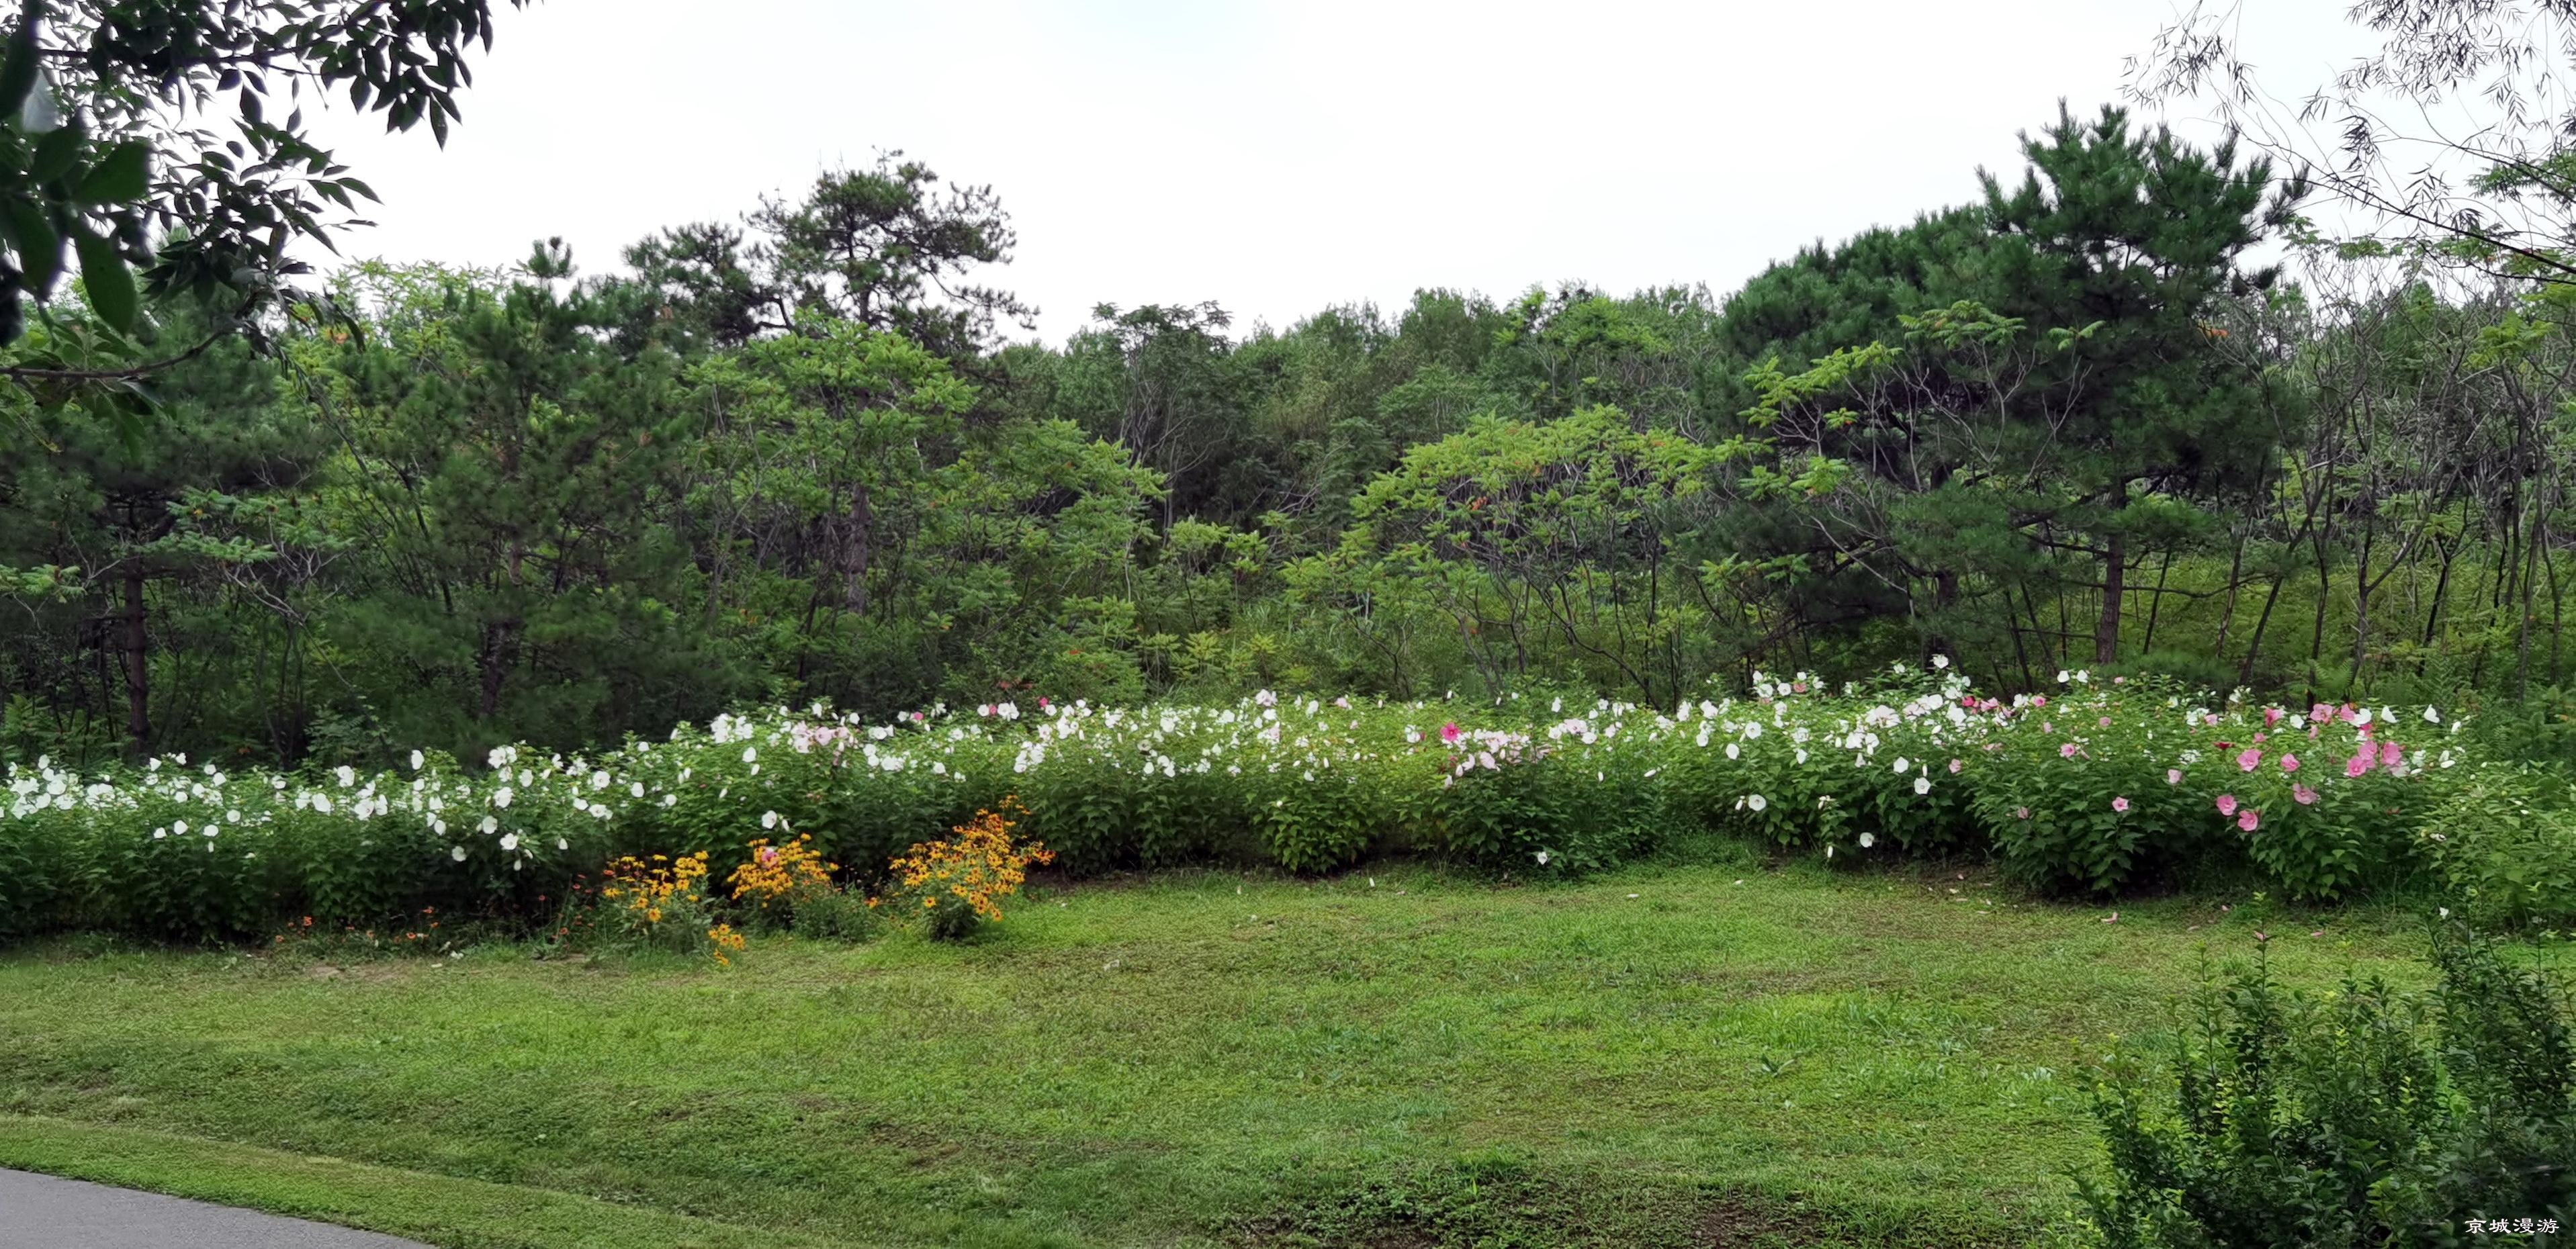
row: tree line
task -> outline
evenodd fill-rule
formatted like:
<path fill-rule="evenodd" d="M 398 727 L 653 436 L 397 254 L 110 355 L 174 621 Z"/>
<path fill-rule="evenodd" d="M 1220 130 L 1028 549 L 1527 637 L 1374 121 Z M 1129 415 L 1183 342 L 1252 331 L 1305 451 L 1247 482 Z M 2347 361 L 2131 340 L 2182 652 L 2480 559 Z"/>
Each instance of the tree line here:
<path fill-rule="evenodd" d="M 1505 299 L 1426 289 L 1401 308 L 1334 306 L 1287 327 L 1241 326 L 1217 303 L 1106 307 L 1061 345 L 1021 339 L 1031 311 L 997 282 L 1015 241 L 1000 199 L 895 153 L 723 222 L 666 229 L 589 276 L 554 242 L 509 271 L 364 263 L 153 377 L 146 418 L 90 401 L 18 402 L 0 426 L 0 560 L 15 624 L 0 646 L 11 745 L 223 750 L 285 760 L 506 742 L 600 743 L 747 702 L 821 701 L 874 714 L 1029 696 L 1120 700 L 1266 686 L 1393 697 L 1599 692 L 1660 706 L 1792 668 L 1839 676 L 1942 654 L 2005 687 L 2038 687 L 2075 666 L 2334 699 L 2426 685 L 2522 693 L 2563 680 L 2566 343 L 2563 289 L 2322 239 L 2299 213 L 2306 184 L 2230 144 L 2199 148 L 2110 108 L 2027 136 L 2023 171 L 1986 178 L 1982 200 L 1802 251 L 1722 298 L 1694 285 L 1616 295 L 1572 284 Z M 175 295 L 159 304 L 159 333 L 183 341 L 236 311 Z"/>

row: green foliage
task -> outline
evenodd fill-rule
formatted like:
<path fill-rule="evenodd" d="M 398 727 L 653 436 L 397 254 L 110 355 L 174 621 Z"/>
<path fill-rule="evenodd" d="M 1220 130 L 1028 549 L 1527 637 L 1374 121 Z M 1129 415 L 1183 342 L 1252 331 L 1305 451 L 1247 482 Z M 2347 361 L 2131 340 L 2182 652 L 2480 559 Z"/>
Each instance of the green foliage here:
<path fill-rule="evenodd" d="M 1013 244 L 996 197 L 891 154 L 727 226 L 682 226 L 635 247 L 624 270 L 581 278 L 558 243 L 504 273 L 356 265 L 320 304 L 234 337 L 226 305 L 154 301 L 158 330 L 211 345 L 155 376 L 160 415 L 138 427 L 105 399 L 0 404 L 0 589 L 30 622 L 0 642 L 0 684 L 135 758 L 178 749 L 232 763 L 382 765 L 417 745 L 474 757 L 505 741 L 584 751 L 748 703 L 829 704 L 869 717 L 998 701 L 1223 702 L 1249 691 L 1483 702 L 1605 692 L 1658 707 L 1743 694 L 1765 669 L 1850 676 L 1947 654 L 2023 693 L 2074 665 L 2274 699 L 2452 702 L 2546 689 L 2566 677 L 2562 592 L 2576 577 L 2552 504 L 2570 356 L 2565 297 L 2457 297 L 2398 276 L 2292 290 L 2241 264 L 2299 190 L 2226 146 L 2200 151 L 2112 112 L 2033 135 L 2021 179 L 1994 178 L 1983 203 L 1801 253 L 1722 301 L 1699 289 L 1535 289 L 1502 303 L 1440 290 L 1244 331 L 1215 303 L 1110 306 L 1062 345 L 996 341 L 1024 309 L 981 277 Z M 2163 838 L 2056 799 L 2026 828 L 1966 811 L 1964 789 L 1766 759 L 1763 786 L 1805 796 L 1796 811 L 1679 765 L 1668 778 L 1694 814 L 1792 846 L 1972 847 L 1999 838 L 2050 887 L 2107 888 L 2170 868 Z M 2303 895 L 2336 895 L 2397 853 L 2361 810 L 2263 797 L 2283 835 L 2245 848 Z M 1126 863 L 1261 852 L 1249 823 L 1211 846 L 1205 820 L 1085 788 L 1099 833 L 1067 832 L 1072 862 Z M 1514 798 L 1456 853 L 1497 862 L 1576 845 L 1553 782 Z M 1302 863 L 1445 839 L 1420 813 L 1346 822 L 1319 810 Z M 2495 746 L 2532 754 L 2566 727 L 2543 696 Z M 435 5 L 352 35 L 446 38 Z M 107 331 L 60 317 L 51 342 Z"/>
<path fill-rule="evenodd" d="M 864 942 L 880 934 L 884 928 L 882 915 L 862 894 L 846 889 L 833 889 L 814 893 L 799 900 L 791 915 L 790 930 L 798 936 L 810 939 L 850 943 Z"/>
<path fill-rule="evenodd" d="M 2482 768 L 2443 805 L 2427 814 L 2419 836 L 2435 865 L 2470 920 L 2488 927 L 2576 927 L 2576 795 L 2563 777 L 2527 766 Z"/>
<path fill-rule="evenodd" d="M 2576 1208 L 2576 1047 L 2564 992 L 2538 972 L 2509 964 L 2497 945 L 2445 927 L 2435 941 L 2441 988 L 2428 998 L 2397 992 L 2381 979 L 2351 980 L 2323 997 L 2282 990 L 2265 962 L 2203 992 L 2191 1025 L 2160 1066 L 2117 1060 L 2097 1086 L 2093 1110 L 2105 1136 L 2109 1168 L 2080 1184 L 2081 1197 L 2108 1245 L 2140 1247 L 2462 1245 L 2484 1242 L 2470 1220 L 2552 1217 L 2563 1229 Z"/>
<path fill-rule="evenodd" d="M 869 333 L 899 335 L 944 359 L 962 363 L 995 346 L 998 334 L 1008 326 L 1029 329 L 1035 312 L 1008 293 L 966 279 L 980 265 L 1006 263 L 1017 238 L 990 187 L 951 185 L 942 196 L 935 170 L 887 151 L 868 169 L 838 169 L 819 176 L 803 201 L 766 200 L 747 220 L 748 230 L 704 222 L 666 230 L 626 250 L 635 288 L 664 324 L 660 330 L 695 349 L 736 348 L 812 321 L 846 321 Z"/>
<path fill-rule="evenodd" d="M 1215 863 L 1263 863 L 1309 875 L 1406 852 L 1532 879 L 1596 871 L 1692 830 L 1721 830 L 1839 867 L 1985 853 L 2040 890 L 2118 894 L 2190 871 L 2254 871 L 2293 899 L 2336 900 L 2405 878 L 2429 862 L 2517 915 L 2567 904 L 2553 878 L 2509 863 L 2528 841 L 2455 816 L 2504 767 L 2455 742 L 2449 728 L 2357 708 L 2193 707 L 2175 690 L 2071 675 L 2055 697 L 1980 698 L 1955 671 L 1940 667 L 1831 695 L 1806 675 L 1758 682 L 1752 700 L 1703 700 L 1663 713 L 1628 703 L 1499 699 L 1496 705 L 1257 696 L 1219 705 L 986 704 L 873 719 L 815 709 L 730 716 L 586 756 L 501 745 L 471 771 L 417 750 L 391 772 L 282 773 L 157 756 L 138 770 L 9 765 L 10 804 L 0 827 L 21 927 L 92 928 L 188 939 L 239 937 L 285 918 L 374 925 L 423 910 L 536 923 L 611 859 L 706 856 L 712 878 L 724 881 L 752 839 L 793 828 L 862 892 L 879 887 L 893 858 L 1015 798 L 1026 829 L 1070 876 Z"/>
<path fill-rule="evenodd" d="M 1623 411 L 1597 406 L 1545 424 L 1479 418 L 1462 433 L 1411 449 L 1398 469 L 1377 478 L 1353 503 L 1357 523 L 1343 541 L 1349 559 L 1366 559 L 1429 590 L 1430 603 L 1465 635 L 1492 688 L 1508 688 L 1532 635 L 1553 636 L 1575 654 L 1590 687 L 1630 689 L 1651 703 L 1678 697 L 1681 673 L 1706 661 L 1683 655 L 1706 611 L 1672 542 L 1673 529 L 1706 496 L 1712 451 L 1678 435 L 1641 428 Z M 1597 595 L 1593 584 L 1607 578 L 1638 587 L 1634 594 Z"/>
<path fill-rule="evenodd" d="M 325 218 L 376 194 L 312 140 L 300 106 L 271 117 L 272 86 L 346 94 L 352 109 L 383 114 L 389 131 L 426 121 L 444 144 L 473 45 L 491 41 L 490 0 L 437 0 L 394 6 L 347 0 L 251 3 L 24 0 L 0 36 L 0 366 L 13 396 L 45 410 L 73 405 L 135 439 L 151 402 L 145 382 L 225 340 L 260 332 L 253 314 L 282 302 L 285 281 L 310 269 L 291 253 L 302 242 L 322 244 L 347 223 Z M 159 325 L 143 314 L 147 296 L 223 309 L 211 325 Z M 61 279 L 76 263 L 86 316 L 67 315 L 52 302 Z"/>

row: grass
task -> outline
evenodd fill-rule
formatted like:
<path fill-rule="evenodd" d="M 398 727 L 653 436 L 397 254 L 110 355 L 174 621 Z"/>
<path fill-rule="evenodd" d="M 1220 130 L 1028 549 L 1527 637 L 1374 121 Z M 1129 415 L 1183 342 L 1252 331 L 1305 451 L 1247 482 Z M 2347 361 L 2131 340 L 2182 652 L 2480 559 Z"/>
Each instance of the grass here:
<path fill-rule="evenodd" d="M 2263 928 L 2283 979 L 2317 987 L 2354 972 L 2425 983 L 2415 920 L 2397 907 L 2292 915 L 2244 898 L 2179 898 L 2111 909 L 2029 902 L 1972 874 L 1841 875 L 1739 862 L 1638 866 L 1571 885 L 1515 888 L 1407 867 L 1317 881 L 1199 873 L 1042 891 L 1004 926 L 961 948 L 899 934 L 853 948 L 769 938 L 729 970 L 658 960 L 539 961 L 526 946 L 490 945 L 451 959 L 138 951 L 62 942 L 0 955 L 0 1163 L 336 1220 L 452 1246 L 895 1245 L 2004 1245 L 2044 1240 L 2090 1147 L 2079 1072 L 2119 1036 L 2159 1029 L 2209 961 L 2246 955 Z"/>

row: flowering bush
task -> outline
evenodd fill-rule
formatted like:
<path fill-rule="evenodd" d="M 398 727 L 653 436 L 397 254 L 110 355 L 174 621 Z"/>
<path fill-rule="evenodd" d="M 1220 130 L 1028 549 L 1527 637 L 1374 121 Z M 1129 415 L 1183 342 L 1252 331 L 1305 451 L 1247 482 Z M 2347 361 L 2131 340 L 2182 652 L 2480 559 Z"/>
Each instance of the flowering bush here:
<path fill-rule="evenodd" d="M 825 861 L 813 848 L 811 834 L 799 834 L 795 841 L 773 846 L 768 838 L 754 839 L 748 846 L 749 856 L 728 876 L 732 900 L 750 906 L 748 921 L 765 928 L 788 928 L 811 937 L 854 941 L 866 937 L 874 928 L 872 904 L 835 881 L 839 866 Z M 773 812 L 763 816 L 764 825 L 786 826 Z"/>
<path fill-rule="evenodd" d="M 897 878 L 895 896 L 907 903 L 916 901 L 933 938 L 959 940 L 983 922 L 998 922 L 1003 918 L 1002 901 L 1020 891 L 1029 864 L 1050 862 L 1054 855 L 1038 843 L 1015 844 L 1010 832 L 1016 825 L 1007 815 L 1020 811 L 1015 799 L 1005 797 L 1000 811 L 978 811 L 973 819 L 955 828 L 951 838 L 916 845 L 891 864 Z"/>
<path fill-rule="evenodd" d="M 2217 709 L 2192 704 L 2177 691 L 2146 682 L 1995 709 L 2018 723 L 1984 746 L 1977 808 L 2004 863 L 2040 884 L 2113 892 L 2149 868 L 2189 861 L 2245 859 L 2257 865 L 2296 899 L 2336 899 L 2372 877 L 2390 877 L 2412 863 L 2411 831 L 2444 789 L 2432 782 L 2465 758 L 2451 747 L 2402 747 L 2395 711 L 2319 704 L 2302 711 L 2232 702 Z M 2428 708 L 2417 728 L 2439 739 L 2446 734 L 2437 711 Z"/>
<path fill-rule="evenodd" d="M 2483 763 L 2440 713 L 2342 705 L 2279 709 L 2070 672 L 2049 694 L 1991 698 L 1939 665 L 1833 691 L 1809 674 L 1758 678 L 1747 696 L 1697 698 L 1667 710 L 1565 699 L 1394 703 L 1256 695 L 1227 705 L 1102 708 L 1080 702 L 927 709 L 879 724 L 815 709 L 726 716 L 585 758 L 502 746 L 472 767 L 429 754 L 391 772 L 230 772 L 176 756 L 102 773 L 10 765 L 0 827 L 0 927 L 21 931 L 83 926 L 190 939 L 263 934 L 284 917 L 366 925 L 423 908 L 533 921 L 552 912 L 576 877 L 623 856 L 699 856 L 725 881 L 785 828 L 822 863 L 851 864 L 863 894 L 906 847 L 931 844 L 1016 794 L 1021 835 L 1044 841 L 1069 874 L 1224 860 L 1324 872 L 1384 853 L 1426 853 L 1518 872 L 1553 874 L 1630 854 L 1677 828 L 1726 830 L 1840 866 L 1915 854 L 1988 853 L 2040 888 L 2109 893 L 2196 863 L 2259 870 L 2298 898 L 2334 898 L 2426 863 L 2437 845 L 2415 832 Z"/>
<path fill-rule="evenodd" d="M 622 939 L 645 947 L 709 954 L 718 964 L 729 964 L 728 951 L 741 951 L 747 942 L 730 924 L 714 919 L 703 884 L 708 874 L 707 856 L 704 852 L 675 858 L 656 854 L 648 860 L 623 855 L 602 871 L 604 882 L 597 894 L 601 910 L 600 927 L 614 940 Z"/>
<path fill-rule="evenodd" d="M 748 857 L 729 874 L 730 895 L 735 901 L 748 902 L 762 912 L 790 913 L 801 902 L 833 888 L 837 865 L 825 861 L 812 848 L 810 834 L 800 834 L 794 842 L 773 846 L 768 838 L 757 838 L 748 844 Z"/>

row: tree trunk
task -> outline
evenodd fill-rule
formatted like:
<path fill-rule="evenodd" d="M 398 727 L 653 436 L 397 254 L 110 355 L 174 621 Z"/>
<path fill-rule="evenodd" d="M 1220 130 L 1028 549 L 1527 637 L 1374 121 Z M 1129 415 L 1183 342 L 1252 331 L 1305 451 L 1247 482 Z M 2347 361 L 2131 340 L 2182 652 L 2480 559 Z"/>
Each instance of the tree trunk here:
<path fill-rule="evenodd" d="M 2234 545 L 2225 597 L 2212 654 L 2222 660 L 2232 631 L 2236 607 L 2242 582 L 2242 566 L 2247 537 L 2240 532 Z"/>
<path fill-rule="evenodd" d="M 2348 696 L 2361 696 L 2363 689 L 2360 679 L 2366 663 L 2371 624 L 2371 601 L 2375 586 L 2370 574 L 2377 530 L 2375 526 L 2365 525 L 2361 542 L 2356 556 L 2354 634 L 2350 671 L 2345 682 L 2345 691 Z"/>
<path fill-rule="evenodd" d="M 2424 671 L 2437 637 L 2440 617 L 2451 583 L 2454 563 L 2467 542 L 2464 536 L 2447 544 L 2437 543 L 2438 564 L 2436 581 L 2421 641 L 2426 654 L 2419 660 L 2418 671 Z M 2464 522 L 2463 535 L 2467 532 Z"/>
<path fill-rule="evenodd" d="M 2125 536 L 2115 529 L 2108 537 L 2103 560 L 2103 596 L 2095 637 L 2095 664 L 2108 665 L 2117 659 L 2125 591 Z"/>
<path fill-rule="evenodd" d="M 2150 612 L 2141 646 L 2141 654 L 2151 654 L 2154 650 L 2153 644 L 2161 610 L 2161 601 L 2169 581 L 2170 570 L 2175 559 L 2175 551 L 2169 547 L 2165 552 L 2154 591 L 2150 598 Z"/>
<path fill-rule="evenodd" d="M 519 622 L 515 619 L 502 619 L 487 624 L 480 658 L 481 682 L 478 717 L 487 723 L 496 715 L 503 685 L 515 648 L 514 644 Z"/>
<path fill-rule="evenodd" d="M 854 614 L 864 614 L 869 602 L 867 583 L 873 538 L 873 515 L 867 486 L 861 485 L 853 488 L 851 505 L 847 517 L 843 563 L 846 580 L 845 599 L 847 609 Z"/>
<path fill-rule="evenodd" d="M 2527 697 L 2531 664 L 2532 626 L 2535 614 L 2533 604 L 2537 578 L 2536 562 L 2541 546 L 2546 541 L 2547 502 L 2544 497 L 2535 508 L 2530 532 L 2522 544 L 2522 561 L 2519 572 L 2520 590 L 2516 647 L 2516 697 Z"/>
<path fill-rule="evenodd" d="M 1930 654 L 1955 656 L 1956 647 L 1944 628 L 1959 596 L 1961 582 L 1957 571 L 1942 568 L 1934 573 L 1934 612 L 1942 623 L 1927 631 L 1926 642 Z"/>
<path fill-rule="evenodd" d="M 2286 574 L 2275 574 L 2249 641 L 2249 648 L 2240 670 L 2240 684 L 2251 684 L 2266 630 L 2286 579 Z"/>
<path fill-rule="evenodd" d="M 151 726 L 148 713 L 148 635 L 144 588 L 146 576 L 139 560 L 128 559 L 123 578 L 123 626 L 122 649 L 127 708 L 127 733 L 134 756 L 139 759 L 150 753 Z"/>

